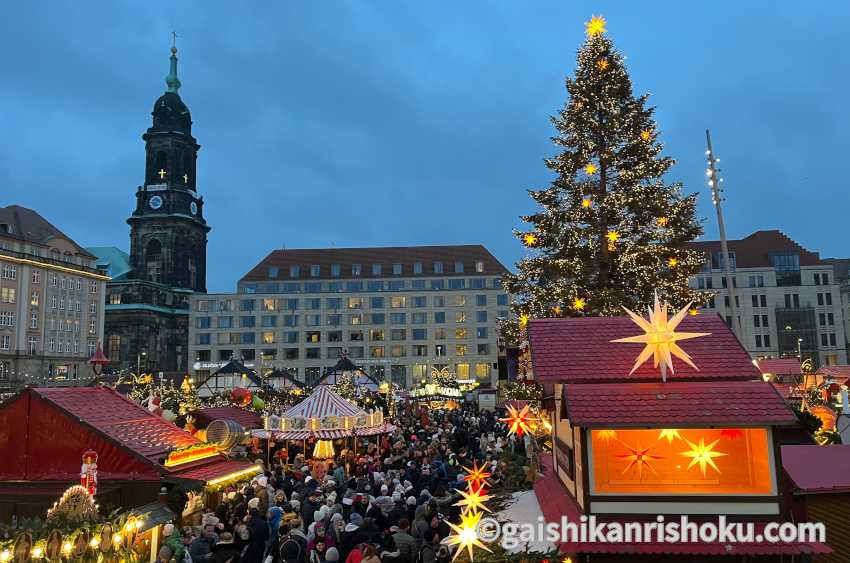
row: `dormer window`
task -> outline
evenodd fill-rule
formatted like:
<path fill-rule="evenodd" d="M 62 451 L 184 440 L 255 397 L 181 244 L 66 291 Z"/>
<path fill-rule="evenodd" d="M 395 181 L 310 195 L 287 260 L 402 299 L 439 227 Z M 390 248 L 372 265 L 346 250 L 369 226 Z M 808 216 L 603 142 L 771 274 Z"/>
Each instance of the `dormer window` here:
<path fill-rule="evenodd" d="M 310 273 L 311 277 L 318 277 L 320 274 L 321 269 L 320 265 L 315 265 L 315 264 L 310 266 Z"/>

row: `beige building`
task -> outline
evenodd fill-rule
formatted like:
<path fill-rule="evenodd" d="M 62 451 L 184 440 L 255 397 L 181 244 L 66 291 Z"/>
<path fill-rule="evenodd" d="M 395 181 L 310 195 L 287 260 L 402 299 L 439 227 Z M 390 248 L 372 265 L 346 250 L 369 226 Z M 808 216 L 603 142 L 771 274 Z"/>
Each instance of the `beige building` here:
<path fill-rule="evenodd" d="M 200 381 L 235 357 L 262 374 L 274 369 L 287 370 L 303 382 L 314 384 L 345 350 L 351 360 L 379 381 L 391 380 L 408 388 L 430 375 L 432 368 L 447 369 L 461 380 L 475 379 L 484 387 L 495 387 L 499 376 L 499 347 L 498 318 L 508 315 L 508 297 L 500 280 L 507 269 L 481 245 L 387 248 L 275 250 L 238 282 L 238 294 L 192 295 L 189 331 L 190 372 Z"/>
<path fill-rule="evenodd" d="M 0 209 L 0 390 L 13 390 L 27 384 L 40 385 L 70 385 L 86 383 L 94 375 L 88 361 L 103 334 L 105 286 L 107 276 L 96 268 L 94 257 L 33 210 L 14 205 Z"/>
<path fill-rule="evenodd" d="M 802 356 L 803 360 L 810 358 L 818 365 L 847 364 L 845 328 L 840 288 L 832 263 L 820 258 L 818 254 L 805 249 L 778 230 L 756 231 L 744 239 L 728 241 L 733 279 L 733 291 L 737 308 L 736 333 L 744 347 L 753 358 Z M 704 310 L 708 313 L 717 313 L 730 324 L 731 320 L 729 296 L 719 241 L 691 242 L 692 247 L 706 252 L 705 270 L 690 280 L 691 287 L 713 292 L 715 296 Z"/>

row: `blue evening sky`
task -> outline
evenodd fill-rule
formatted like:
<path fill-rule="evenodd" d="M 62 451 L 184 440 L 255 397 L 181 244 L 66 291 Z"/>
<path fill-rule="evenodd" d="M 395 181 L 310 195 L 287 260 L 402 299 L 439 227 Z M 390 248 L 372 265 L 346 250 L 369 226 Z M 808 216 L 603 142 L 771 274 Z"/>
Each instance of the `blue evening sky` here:
<path fill-rule="evenodd" d="M 707 238 L 717 234 L 704 176 L 704 129 L 710 126 L 729 190 L 726 214 L 730 238 L 744 236 L 756 229 L 777 228 L 824 256 L 848 256 L 841 230 L 850 209 L 847 174 L 849 57 L 846 36 L 850 3 L 773 1 L 659 2 L 496 1 L 136 2 L 105 0 L 96 2 L 16 2 L 5 6 L 0 31 L 4 65 L 0 94 L 0 206 L 15 203 L 34 208 L 83 245 L 129 246 L 127 219 L 136 187 L 143 179 L 144 147 L 140 136 L 149 125 L 152 104 L 165 88 L 171 29 L 177 29 L 183 99 L 191 109 L 199 144 L 198 181 L 211 229 L 208 251 L 208 286 L 211 291 L 233 290 L 237 279 L 273 248 L 483 243 L 508 266 L 524 253 L 511 233 L 520 213 L 534 210 L 525 189 L 544 186 L 550 177 L 541 160 L 552 153 L 550 116 L 565 103 L 564 75 L 571 74 L 590 14 L 604 14 L 616 45 L 624 54 L 637 92 L 651 92 L 667 153 L 678 161 L 669 178 L 683 181 L 687 192 L 699 191 Z"/>

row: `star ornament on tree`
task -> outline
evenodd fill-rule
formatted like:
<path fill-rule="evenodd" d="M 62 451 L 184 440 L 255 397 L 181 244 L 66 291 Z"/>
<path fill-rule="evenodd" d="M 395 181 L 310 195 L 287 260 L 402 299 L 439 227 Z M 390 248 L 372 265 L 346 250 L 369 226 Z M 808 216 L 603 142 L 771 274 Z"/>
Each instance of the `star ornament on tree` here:
<path fill-rule="evenodd" d="M 591 163 L 588 163 L 584 168 L 585 173 L 589 175 L 593 175 L 597 172 L 598 168 L 595 164 Z"/>
<path fill-rule="evenodd" d="M 586 305 L 586 300 L 583 298 L 576 298 L 573 302 L 573 308 L 577 311 L 582 311 L 585 309 Z"/>
<path fill-rule="evenodd" d="M 499 420 L 505 422 L 509 425 L 509 434 L 515 434 L 521 437 L 524 433 L 530 433 L 531 429 L 531 425 L 535 420 L 534 416 L 530 413 L 528 403 L 521 410 L 517 410 L 513 405 L 507 405 L 508 416 Z"/>
<path fill-rule="evenodd" d="M 599 71 L 604 71 L 608 68 L 610 64 L 608 60 L 604 58 L 601 59 L 596 62 L 596 65 Z"/>
<path fill-rule="evenodd" d="M 452 559 L 454 561 L 465 547 L 469 556 L 470 561 L 474 561 L 473 547 L 479 547 L 491 553 L 493 552 L 479 540 L 478 533 L 478 525 L 481 519 L 482 513 L 469 511 L 461 515 L 461 521 L 458 526 L 448 520 L 446 522 L 454 533 L 449 536 L 444 540 L 447 545 L 457 545 L 458 547 Z"/>
<path fill-rule="evenodd" d="M 590 21 L 585 23 L 586 33 L 588 37 L 594 37 L 603 33 L 607 33 L 606 25 L 607 23 L 604 17 L 598 16 L 592 16 Z"/>
<path fill-rule="evenodd" d="M 719 473 L 721 472 L 714 461 L 714 458 L 729 455 L 725 453 L 712 451 L 720 440 L 719 438 L 710 444 L 706 445 L 702 437 L 698 445 L 693 443 L 686 439 L 685 440 L 691 449 L 687 452 L 683 452 L 679 455 L 692 458 L 688 469 L 699 463 L 703 477 L 706 477 L 706 466 L 709 465 Z"/>
<path fill-rule="evenodd" d="M 523 237 L 523 242 L 525 246 L 530 247 L 535 246 L 538 242 L 538 236 L 533 233 L 526 233 Z"/>
<path fill-rule="evenodd" d="M 639 327 L 644 330 L 644 334 L 630 337 L 612 340 L 611 342 L 624 343 L 642 343 L 646 346 L 637 358 L 629 375 L 633 373 L 652 356 L 654 368 L 661 366 L 662 381 L 666 381 L 667 370 L 674 374 L 673 355 L 696 370 L 699 370 L 688 354 L 678 346 L 677 342 L 683 340 L 706 336 L 711 333 L 700 333 L 676 332 L 676 328 L 688 313 L 691 303 L 679 311 L 668 320 L 668 305 L 660 303 L 656 292 L 655 297 L 654 308 L 649 310 L 649 319 L 644 319 L 624 306 L 624 310 Z"/>

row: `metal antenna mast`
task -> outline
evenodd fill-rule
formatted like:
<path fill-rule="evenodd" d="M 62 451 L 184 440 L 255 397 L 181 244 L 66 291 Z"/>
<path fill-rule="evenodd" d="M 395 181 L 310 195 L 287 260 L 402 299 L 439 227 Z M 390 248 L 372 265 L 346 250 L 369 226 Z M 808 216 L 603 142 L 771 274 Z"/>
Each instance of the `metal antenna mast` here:
<path fill-rule="evenodd" d="M 729 308 L 731 319 L 731 327 L 734 333 L 740 338 L 735 295 L 735 284 L 733 280 L 731 262 L 727 243 L 724 219 L 721 206 L 723 191 L 720 184 L 724 180 L 718 177 L 719 168 L 716 167 L 721 159 L 715 157 L 711 142 L 710 131 L 706 129 L 707 148 L 706 153 L 708 167 L 705 174 L 709 177 L 708 184 L 711 188 L 712 201 L 716 210 L 721 246 L 721 252 L 729 301 Z"/>

